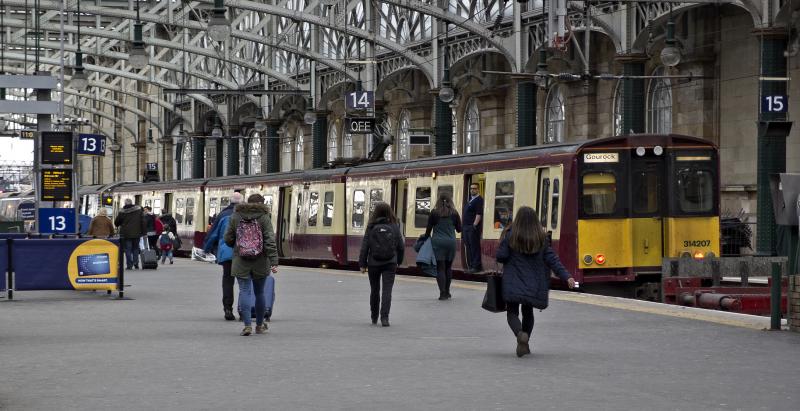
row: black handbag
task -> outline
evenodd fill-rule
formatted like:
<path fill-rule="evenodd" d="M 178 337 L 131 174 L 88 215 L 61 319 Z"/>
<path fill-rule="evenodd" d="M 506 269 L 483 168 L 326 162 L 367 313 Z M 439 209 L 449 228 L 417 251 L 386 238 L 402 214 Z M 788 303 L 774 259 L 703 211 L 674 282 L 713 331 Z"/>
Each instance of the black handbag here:
<path fill-rule="evenodd" d="M 506 312 L 506 304 L 503 298 L 502 276 L 494 275 L 489 275 L 487 278 L 487 289 L 483 301 L 482 306 L 485 310 L 496 313 L 502 312 Z"/>

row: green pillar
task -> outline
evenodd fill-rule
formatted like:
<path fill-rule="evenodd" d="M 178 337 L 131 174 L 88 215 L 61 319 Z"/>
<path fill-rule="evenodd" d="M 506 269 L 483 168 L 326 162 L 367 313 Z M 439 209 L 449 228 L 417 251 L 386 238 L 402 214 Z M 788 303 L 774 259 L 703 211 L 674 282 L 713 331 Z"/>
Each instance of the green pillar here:
<path fill-rule="evenodd" d="M 224 176 L 224 139 L 216 139 L 216 145 L 215 156 L 216 160 L 215 164 L 216 164 L 215 176 Z"/>
<path fill-rule="evenodd" d="M 280 144 L 278 132 L 281 123 L 278 121 L 269 121 L 267 124 L 267 128 L 266 151 L 266 160 L 267 164 L 266 171 L 268 173 L 275 173 L 280 171 Z"/>
<path fill-rule="evenodd" d="M 205 139 L 201 137 L 196 137 L 192 139 L 192 178 L 203 178 L 205 173 L 204 174 L 205 158 Z"/>
<path fill-rule="evenodd" d="M 231 176 L 235 175 L 239 175 L 240 160 L 239 155 L 239 146 L 240 142 L 238 138 L 232 138 L 228 140 L 227 148 L 228 152 L 227 163 L 227 175 Z"/>
<path fill-rule="evenodd" d="M 327 123 L 327 112 L 317 112 L 316 120 L 313 126 L 313 139 L 312 160 L 313 168 L 320 168 L 324 167 L 327 161 L 327 144 L 326 146 L 328 124 Z"/>
<path fill-rule="evenodd" d="M 452 121 L 452 110 L 449 103 L 446 103 L 440 100 L 438 96 L 435 99 L 435 121 L 436 121 L 434 141 L 434 156 L 451 155 L 452 153 L 452 130 L 453 126 Z"/>
<path fill-rule="evenodd" d="M 621 127 L 622 135 L 636 134 L 645 132 L 645 109 L 646 105 L 645 94 L 645 79 L 622 79 L 621 89 L 622 95 L 622 112 Z M 637 55 L 631 56 L 624 56 L 619 59 L 623 65 L 623 74 L 629 76 L 643 76 L 645 67 L 644 61 L 642 57 Z"/>
<path fill-rule="evenodd" d="M 775 220 L 769 181 L 770 174 L 786 172 L 786 135 L 758 135 L 757 140 L 757 233 L 756 250 L 758 254 L 767 255 L 777 255 L 777 233 L 778 229 Z M 755 34 L 761 39 L 761 76 L 783 78 L 787 77 L 787 62 L 784 54 L 787 44 L 785 32 L 772 29 L 768 29 Z M 765 96 L 787 95 L 786 81 L 767 81 L 761 80 L 760 85 L 759 112 L 761 112 L 761 99 Z M 760 122 L 779 121 L 786 121 L 786 113 L 761 113 L 759 117 Z"/>
<path fill-rule="evenodd" d="M 536 109 L 537 85 L 532 81 L 519 81 L 517 85 L 517 145 L 519 147 L 536 145 Z"/>

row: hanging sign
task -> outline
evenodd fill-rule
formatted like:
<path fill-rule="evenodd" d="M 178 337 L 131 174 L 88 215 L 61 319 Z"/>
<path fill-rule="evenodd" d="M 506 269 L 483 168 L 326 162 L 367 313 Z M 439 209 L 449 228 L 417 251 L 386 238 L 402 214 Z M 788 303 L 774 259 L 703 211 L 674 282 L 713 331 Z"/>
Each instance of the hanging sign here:
<path fill-rule="evenodd" d="M 345 128 L 347 133 L 354 134 L 370 134 L 374 132 L 375 126 L 375 118 L 371 117 L 345 117 Z"/>
<path fill-rule="evenodd" d="M 788 110 L 788 100 L 787 96 L 783 95 L 769 95 L 765 96 L 762 96 L 761 113 L 786 113 Z"/>
<path fill-rule="evenodd" d="M 354 92 L 346 93 L 344 96 L 346 103 L 347 109 L 352 110 L 365 110 L 374 108 L 374 91 L 355 91 Z"/>
<path fill-rule="evenodd" d="M 72 170 L 62 169 L 43 169 L 41 172 L 41 195 L 40 197 L 41 201 L 72 201 L 73 181 L 73 174 Z"/>
<path fill-rule="evenodd" d="M 79 143 L 77 153 L 84 155 L 92 155 L 105 156 L 106 137 L 104 135 L 94 134 L 79 134 Z"/>
<path fill-rule="evenodd" d="M 41 163 L 52 165 L 72 165 L 73 136 L 73 132 L 61 132 L 43 131 L 41 134 Z"/>
<path fill-rule="evenodd" d="M 58 234 L 75 233 L 76 210 L 73 208 L 39 208 L 39 232 L 46 234 Z"/>
<path fill-rule="evenodd" d="M 430 134 L 411 134 L 409 137 L 409 144 L 412 145 L 430 145 L 431 143 L 431 138 Z"/>
<path fill-rule="evenodd" d="M 20 220 L 27 221 L 35 220 L 35 204 L 32 202 L 25 202 L 20 204 L 17 208 L 18 217 Z"/>

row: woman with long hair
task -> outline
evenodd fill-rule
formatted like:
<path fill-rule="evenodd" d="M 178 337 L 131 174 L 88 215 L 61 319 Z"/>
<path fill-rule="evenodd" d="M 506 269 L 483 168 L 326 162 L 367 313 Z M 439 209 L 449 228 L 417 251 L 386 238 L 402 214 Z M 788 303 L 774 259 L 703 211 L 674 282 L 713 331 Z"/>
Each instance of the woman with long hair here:
<path fill-rule="evenodd" d="M 461 232 L 461 220 L 459 214 L 454 205 L 449 193 L 441 192 L 434 207 L 429 216 L 425 235 L 430 237 L 437 264 L 437 281 L 440 293 L 439 300 L 447 300 L 451 298 L 450 287 L 452 279 L 452 265 L 456 252 L 456 243 L 455 232 Z"/>
<path fill-rule="evenodd" d="M 362 243 L 359 260 L 359 264 L 362 272 L 368 272 L 371 290 L 370 297 L 371 320 L 373 325 L 377 324 L 379 313 L 382 327 L 389 327 L 389 313 L 391 305 L 392 291 L 397 266 L 403 263 L 405 245 L 398 221 L 389 205 L 384 202 L 378 202 L 372 212 Z M 381 279 L 383 283 L 383 292 L 381 298 Z"/>
<path fill-rule="evenodd" d="M 573 289 L 576 282 L 566 270 L 553 250 L 547 243 L 547 237 L 536 213 L 531 207 L 522 206 L 503 235 L 495 257 L 503 265 L 503 295 L 507 308 L 507 321 L 517 340 L 516 355 L 520 357 L 530 353 L 529 341 L 534 324 L 533 308 L 543 309 L 547 307 L 551 269 Z M 522 306 L 522 322 L 518 317 Z"/>

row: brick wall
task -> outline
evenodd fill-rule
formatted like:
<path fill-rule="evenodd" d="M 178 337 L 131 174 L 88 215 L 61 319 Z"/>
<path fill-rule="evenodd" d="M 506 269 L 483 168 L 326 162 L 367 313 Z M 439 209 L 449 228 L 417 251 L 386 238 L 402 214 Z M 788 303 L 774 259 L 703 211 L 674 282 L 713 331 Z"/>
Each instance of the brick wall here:
<path fill-rule="evenodd" d="M 791 331 L 800 332 L 800 276 L 794 275 L 789 277 L 789 282 L 788 303 L 789 307 L 788 318 L 789 326 Z"/>

